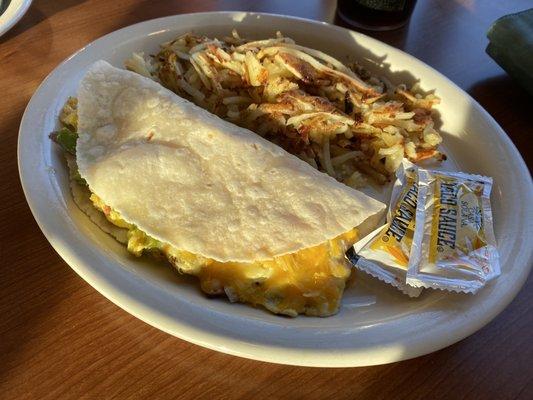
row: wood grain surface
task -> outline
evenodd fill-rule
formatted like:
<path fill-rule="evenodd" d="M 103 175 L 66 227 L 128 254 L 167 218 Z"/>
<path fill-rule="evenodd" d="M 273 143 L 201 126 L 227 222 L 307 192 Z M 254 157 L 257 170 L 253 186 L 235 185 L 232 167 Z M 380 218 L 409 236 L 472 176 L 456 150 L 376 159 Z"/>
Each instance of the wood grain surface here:
<path fill-rule="evenodd" d="M 229 0 L 174 1 L 108 0 L 37 0 L 17 26 L 0 39 L 0 166 L 2 207 L 0 213 L 0 399 L 153 399 L 188 398 L 297 399 L 533 399 L 533 282 L 530 278 L 518 296 L 502 314 L 474 335 L 448 348 L 423 357 L 393 364 L 366 368 L 338 369 L 302 368 L 261 363 L 221 354 L 185 342 L 152 328 L 123 311 L 99 294 L 72 271 L 53 250 L 41 233 L 28 208 L 19 182 L 16 155 L 17 132 L 24 108 L 41 81 L 65 58 L 94 39 L 122 27 L 148 19 L 180 13 L 219 10 L 248 10 L 272 12 L 334 22 L 335 1 L 307 0 L 234 1 Z M 402 49 L 424 61 L 450 78 L 471 94 L 494 116 L 518 147 L 531 168 L 532 99 L 484 53 L 487 29 L 497 17 L 531 7 L 532 1 L 466 0 L 419 0 L 408 29 L 371 35 Z"/>

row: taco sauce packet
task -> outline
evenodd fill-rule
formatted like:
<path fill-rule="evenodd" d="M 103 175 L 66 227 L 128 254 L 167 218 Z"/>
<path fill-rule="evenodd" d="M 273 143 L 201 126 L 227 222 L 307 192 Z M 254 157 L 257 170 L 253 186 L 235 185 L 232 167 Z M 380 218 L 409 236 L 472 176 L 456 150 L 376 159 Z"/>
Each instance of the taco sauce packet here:
<path fill-rule="evenodd" d="M 500 275 L 499 260 L 493 228 L 493 222 L 490 201 L 492 182 L 491 178 L 463 173 L 425 170 L 419 169 L 418 174 L 418 201 L 416 211 L 416 225 L 407 273 L 407 283 L 412 286 L 442 289 L 459 292 L 474 293 L 488 281 Z"/>
<path fill-rule="evenodd" d="M 423 289 L 419 287 L 412 287 L 406 284 L 406 277 L 410 256 L 410 251 L 415 231 L 415 220 L 418 190 L 418 168 L 405 159 L 397 172 L 397 177 L 392 192 L 390 205 L 387 215 L 387 223 L 362 239 L 354 245 L 354 250 L 357 255 L 353 260 L 356 268 L 376 278 L 397 288 L 411 297 L 418 297 Z"/>

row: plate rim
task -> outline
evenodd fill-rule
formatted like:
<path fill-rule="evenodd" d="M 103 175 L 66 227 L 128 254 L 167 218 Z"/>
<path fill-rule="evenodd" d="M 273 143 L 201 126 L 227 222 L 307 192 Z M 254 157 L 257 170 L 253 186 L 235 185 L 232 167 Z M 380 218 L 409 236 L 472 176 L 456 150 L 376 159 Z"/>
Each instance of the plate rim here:
<path fill-rule="evenodd" d="M 21 157 L 21 145 L 24 127 L 32 111 L 33 102 L 37 95 L 57 70 L 90 46 L 97 42 L 106 40 L 125 31 L 134 30 L 141 25 L 178 18 L 185 18 L 200 14 L 206 16 L 222 14 L 228 16 L 244 13 L 251 16 L 265 16 L 290 20 L 297 20 L 305 23 L 324 26 L 339 31 L 349 31 L 394 51 L 399 52 L 418 63 L 422 64 L 433 73 L 438 75 L 462 94 L 468 101 L 498 133 L 506 146 L 513 154 L 520 165 L 521 172 L 529 171 L 517 148 L 505 132 L 487 111 L 480 106 L 473 98 L 440 72 L 413 56 L 401 50 L 360 33 L 324 22 L 298 17 L 258 12 L 230 11 L 215 11 L 173 15 L 139 22 L 111 32 L 89 43 L 68 57 L 52 70 L 35 91 L 24 112 L 20 125 L 17 152 L 19 175 L 25 196 L 33 215 L 41 230 L 54 249 L 76 273 L 100 293 L 124 310 L 150 325 L 189 342 L 221 352 L 252 359 L 283 364 L 306 366 L 339 367 L 373 365 L 408 359 L 439 350 L 463 339 L 480 329 L 498 315 L 516 296 L 524 284 L 532 266 L 533 250 L 529 255 L 529 266 L 523 266 L 520 282 L 506 293 L 505 297 L 492 312 L 483 314 L 483 318 L 478 318 L 459 333 L 441 339 L 437 345 L 427 343 L 397 359 L 389 359 L 385 354 L 390 348 L 382 346 L 376 346 L 365 352 L 358 349 L 343 357 L 336 353 L 325 350 L 297 348 L 289 349 L 285 347 L 261 344 L 267 351 L 258 351 L 256 345 L 250 344 L 243 345 L 242 341 L 206 332 L 182 321 L 172 321 L 182 329 L 179 333 L 168 327 L 163 319 L 168 317 L 154 313 L 153 309 L 148 308 L 149 314 L 144 310 L 146 306 L 117 287 L 102 281 L 102 277 L 94 276 L 71 254 L 64 249 L 58 250 L 59 246 L 52 234 L 44 224 L 30 195 L 31 188 L 26 186 L 24 175 L 24 163 Z M 529 196 L 533 196 L 533 185 L 529 185 Z"/>
<path fill-rule="evenodd" d="M 16 0 L 11 2 L 0 17 L 1 18 L 7 16 L 7 12 L 11 12 L 10 8 L 13 9 L 11 18 L 6 20 L 3 25 L 0 25 L 0 37 L 2 36 L 15 26 L 22 18 L 26 13 L 34 0 Z"/>

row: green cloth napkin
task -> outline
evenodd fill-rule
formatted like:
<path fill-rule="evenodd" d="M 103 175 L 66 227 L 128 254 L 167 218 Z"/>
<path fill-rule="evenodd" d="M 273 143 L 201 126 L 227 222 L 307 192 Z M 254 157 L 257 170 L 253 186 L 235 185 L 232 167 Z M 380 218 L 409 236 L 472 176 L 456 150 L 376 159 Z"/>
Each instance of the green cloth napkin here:
<path fill-rule="evenodd" d="M 495 21 L 488 31 L 487 36 L 490 42 L 486 49 L 487 54 L 493 58 L 502 68 L 533 96 L 533 8 L 528 10 L 517 13 L 504 16 Z"/>

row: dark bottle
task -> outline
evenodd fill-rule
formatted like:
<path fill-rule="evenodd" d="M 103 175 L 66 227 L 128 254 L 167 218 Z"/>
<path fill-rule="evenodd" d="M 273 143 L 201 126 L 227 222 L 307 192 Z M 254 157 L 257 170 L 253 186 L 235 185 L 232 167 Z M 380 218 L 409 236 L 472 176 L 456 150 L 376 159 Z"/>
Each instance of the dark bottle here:
<path fill-rule="evenodd" d="M 338 0 L 337 9 L 337 13 L 340 19 L 346 23 L 355 27 L 370 30 L 389 30 L 399 28 L 406 24 L 409 19 L 416 4 L 416 0 Z"/>

